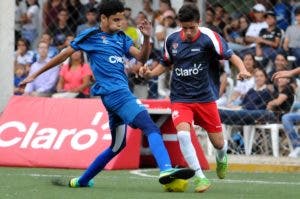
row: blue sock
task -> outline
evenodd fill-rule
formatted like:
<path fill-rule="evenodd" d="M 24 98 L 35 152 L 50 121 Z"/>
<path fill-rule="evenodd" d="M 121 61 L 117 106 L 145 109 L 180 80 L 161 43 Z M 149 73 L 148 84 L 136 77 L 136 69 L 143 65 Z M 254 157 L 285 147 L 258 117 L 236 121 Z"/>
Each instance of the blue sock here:
<path fill-rule="evenodd" d="M 106 164 L 117 154 L 113 152 L 111 148 L 108 148 L 102 152 L 92 163 L 86 170 L 79 179 L 79 184 L 84 186 L 88 184 L 88 182 L 100 172 L 106 165 Z"/>
<path fill-rule="evenodd" d="M 148 134 L 147 138 L 148 140 L 149 146 L 153 155 L 154 156 L 159 168 L 160 168 L 160 171 L 164 171 L 172 168 L 171 163 L 168 152 L 167 151 L 163 142 L 162 137 L 158 132 L 156 132 Z"/>

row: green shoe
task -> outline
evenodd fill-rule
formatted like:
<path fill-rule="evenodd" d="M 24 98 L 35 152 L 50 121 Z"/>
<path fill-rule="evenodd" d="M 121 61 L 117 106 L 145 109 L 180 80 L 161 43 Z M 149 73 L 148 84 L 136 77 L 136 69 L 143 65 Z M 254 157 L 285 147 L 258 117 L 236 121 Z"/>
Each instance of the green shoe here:
<path fill-rule="evenodd" d="M 195 192 L 203 192 L 209 189 L 211 185 L 210 181 L 206 178 L 204 178 L 196 177 L 194 181 L 195 187 L 196 185 L 195 190 Z"/>
<path fill-rule="evenodd" d="M 226 154 L 223 159 L 222 161 L 218 160 L 218 158 L 216 158 L 216 165 L 217 163 L 216 170 L 217 175 L 220 179 L 224 179 L 226 175 L 228 167 L 227 154 Z"/>
<path fill-rule="evenodd" d="M 93 187 L 94 185 L 94 181 L 92 180 L 90 180 L 86 186 L 80 185 L 79 182 L 79 178 L 72 178 L 69 182 L 69 187 L 73 188 L 86 187 Z"/>
<path fill-rule="evenodd" d="M 195 172 L 193 169 L 185 168 L 173 168 L 168 170 L 160 172 L 159 178 L 159 182 L 162 184 L 167 184 L 171 182 L 176 179 L 188 179 L 194 176 Z"/>

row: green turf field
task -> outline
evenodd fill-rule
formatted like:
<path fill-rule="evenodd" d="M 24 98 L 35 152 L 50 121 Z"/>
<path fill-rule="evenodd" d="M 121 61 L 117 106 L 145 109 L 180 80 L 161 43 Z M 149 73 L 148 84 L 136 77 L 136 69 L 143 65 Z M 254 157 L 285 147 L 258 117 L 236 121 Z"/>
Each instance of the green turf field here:
<path fill-rule="evenodd" d="M 51 183 L 52 179 L 59 179 L 66 182 L 69 178 L 81 174 L 81 170 L 46 169 L 26 168 L 16 168 L 0 167 L 0 198 L 7 199 L 99 199 L 168 199 L 178 199 L 209 198 L 214 199 L 221 198 L 223 199 L 228 198 L 232 199 L 239 198 L 259 198 L 278 199 L 276 198 L 293 199 L 300 198 L 300 173 L 246 173 L 230 172 L 226 180 L 218 180 L 214 172 L 206 172 L 207 176 L 211 179 L 213 185 L 211 189 L 204 193 L 194 193 L 191 181 L 188 190 L 183 193 L 173 193 L 163 192 L 157 178 L 158 170 L 149 170 L 129 171 L 125 170 L 117 171 L 104 171 L 95 178 L 95 187 L 91 188 L 70 188 L 66 186 L 58 186 Z"/>

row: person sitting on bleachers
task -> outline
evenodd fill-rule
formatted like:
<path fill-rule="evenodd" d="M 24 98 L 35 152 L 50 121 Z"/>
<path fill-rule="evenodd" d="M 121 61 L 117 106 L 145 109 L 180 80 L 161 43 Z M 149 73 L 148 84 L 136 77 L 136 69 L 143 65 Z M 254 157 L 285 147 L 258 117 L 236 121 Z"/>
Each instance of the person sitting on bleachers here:
<path fill-rule="evenodd" d="M 236 125 L 241 125 L 254 124 L 257 118 L 261 117 L 263 111 L 266 110 L 268 102 L 270 102 L 273 98 L 272 89 L 267 85 L 268 79 L 266 72 L 260 68 L 256 68 L 254 74 L 255 86 L 246 93 L 240 106 L 231 106 L 231 110 L 225 109 L 219 109 L 221 119 L 223 124 Z"/>
<path fill-rule="evenodd" d="M 252 75 L 252 77 L 246 80 L 240 81 L 242 80 L 238 80 L 236 85 L 234 88 L 227 105 L 229 107 L 239 105 L 243 99 L 244 95 L 246 94 L 249 89 L 253 88 L 254 84 L 254 78 Z M 247 71 L 253 75 L 254 71 L 254 70 L 257 66 L 257 65 L 252 54 L 245 54 L 243 58 L 243 61 Z"/>
<path fill-rule="evenodd" d="M 274 12 L 272 11 L 267 11 L 265 17 L 266 15 L 266 21 L 268 25 L 268 28 L 263 28 L 259 33 L 259 37 L 255 40 L 256 44 L 256 56 L 263 58 L 262 59 L 262 63 L 264 67 L 267 65 L 269 60 L 273 62 L 276 56 L 278 49 L 280 46 L 281 39 L 282 35 L 282 30 L 276 26 L 276 17 Z"/>
<path fill-rule="evenodd" d="M 24 66 L 27 75 L 28 71 L 29 73 L 30 66 L 32 63 L 33 58 L 34 56 L 34 52 L 29 49 L 30 48 L 30 44 L 29 43 L 26 39 L 22 38 L 19 38 L 17 42 L 17 48 L 15 52 L 14 53 L 14 64 L 15 66 L 20 64 Z"/>
<path fill-rule="evenodd" d="M 45 72 L 39 76 L 33 81 L 27 84 L 25 88 L 24 95 L 37 96 L 47 97 L 54 93 L 56 83 L 58 78 L 59 68 L 58 66 L 55 67 Z M 47 58 L 48 50 L 48 45 L 46 42 L 40 41 L 38 45 L 38 47 L 39 59 L 31 65 L 29 73 L 29 75 L 33 74 L 41 68 L 47 63 L 51 60 L 48 56 Z"/>
<path fill-rule="evenodd" d="M 62 67 L 59 74 L 59 79 L 56 88 L 57 93 L 53 94 L 52 97 L 61 98 L 59 97 L 80 98 L 87 98 L 90 96 L 90 92 L 89 87 L 91 82 L 92 74 L 91 70 L 89 65 L 84 62 L 84 58 L 83 53 L 82 51 L 75 51 L 77 52 L 73 53 L 69 60 L 69 63 L 62 66 Z"/>

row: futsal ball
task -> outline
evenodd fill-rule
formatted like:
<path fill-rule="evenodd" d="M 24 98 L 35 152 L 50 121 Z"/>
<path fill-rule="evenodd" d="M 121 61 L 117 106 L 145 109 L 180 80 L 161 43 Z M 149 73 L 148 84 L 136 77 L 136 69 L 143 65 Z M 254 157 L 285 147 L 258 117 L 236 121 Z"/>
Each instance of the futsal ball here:
<path fill-rule="evenodd" d="M 169 192 L 184 192 L 187 188 L 188 184 L 188 180 L 180 179 L 176 179 L 170 183 L 163 185 L 163 187 L 164 191 Z"/>

